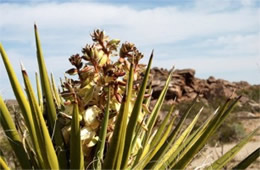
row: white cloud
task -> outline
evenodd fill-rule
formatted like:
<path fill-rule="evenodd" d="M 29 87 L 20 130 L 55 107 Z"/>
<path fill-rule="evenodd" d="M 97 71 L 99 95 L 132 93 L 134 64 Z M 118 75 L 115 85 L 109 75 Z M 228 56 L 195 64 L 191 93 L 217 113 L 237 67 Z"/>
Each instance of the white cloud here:
<path fill-rule="evenodd" d="M 213 34 L 217 34 L 225 32 L 241 32 L 249 29 L 256 29 L 258 24 L 257 9 L 243 9 L 219 13 L 212 13 L 202 12 L 195 9 L 184 10 L 174 7 L 160 7 L 152 9 L 145 9 L 139 10 L 124 6 L 116 6 L 104 4 L 86 3 L 79 2 L 77 3 L 49 3 L 37 5 L 0 4 L 0 15 L 5 17 L 1 18 L 0 29 L 9 31 L 9 35 L 2 35 L 3 40 L 10 39 L 28 40 L 29 34 L 32 30 L 32 23 L 37 22 L 44 33 L 47 31 L 51 38 L 54 35 L 59 37 L 58 32 L 74 35 L 78 38 L 83 39 L 79 36 L 88 33 L 96 27 L 114 28 L 109 32 L 125 39 L 129 39 L 141 44 L 156 44 L 174 42 L 189 38 L 202 36 L 204 37 Z"/>
<path fill-rule="evenodd" d="M 195 44 L 194 47 L 208 49 L 210 48 L 210 54 L 212 55 L 221 57 L 221 55 L 232 56 L 236 55 L 237 57 L 240 56 L 240 57 L 246 55 L 244 54 L 248 54 L 260 57 L 260 32 L 256 33 L 243 35 L 240 34 L 230 35 L 221 36 L 214 38 L 209 39 L 204 41 L 200 43 Z M 221 49 L 223 50 L 218 50 Z"/>
<path fill-rule="evenodd" d="M 224 10 L 228 8 L 232 5 L 232 1 L 230 0 L 221 0 L 223 1 L 215 0 L 195 0 L 195 9 L 199 10 L 199 11 L 203 10 L 202 11 L 212 12 L 215 11 L 219 11 Z"/>
<path fill-rule="evenodd" d="M 119 38 L 123 41 L 130 41 L 135 43 L 149 56 L 151 49 L 155 49 L 156 55 L 154 66 L 165 67 L 170 68 L 173 63 L 179 68 L 187 67 L 196 69 L 198 73 L 211 75 L 216 73 L 225 71 L 229 72 L 241 69 L 249 71 L 255 70 L 260 55 L 259 48 L 259 43 L 260 39 L 259 34 L 259 17 L 260 13 L 259 8 L 254 6 L 256 1 L 243 0 L 239 1 L 229 0 L 220 1 L 214 0 L 197 0 L 194 5 L 187 8 L 182 8 L 179 6 L 168 6 L 152 8 L 136 8 L 125 5 L 118 5 L 88 2 L 44 3 L 11 4 L 5 3 L 0 4 L 0 40 L 5 47 L 15 66 L 17 72 L 19 73 L 19 64 L 18 62 L 21 58 L 31 75 L 37 68 L 37 63 L 35 59 L 35 49 L 33 33 L 33 23 L 37 22 L 39 29 L 44 53 L 49 70 L 54 72 L 57 76 L 61 76 L 64 71 L 70 67 L 67 59 L 70 55 L 80 51 L 86 42 L 90 42 L 90 38 L 89 34 L 96 28 L 105 29 L 108 34 L 114 38 Z M 0 81 L 6 81 L 7 77 L 0 62 Z M 246 78 L 246 76 L 240 78 L 253 82 L 254 78 Z M 232 9 L 235 1 L 236 9 Z"/>
<path fill-rule="evenodd" d="M 194 57 L 184 58 L 174 58 L 162 60 L 157 60 L 156 63 L 163 66 L 165 65 L 169 65 L 169 63 L 173 63 L 176 68 L 179 69 L 188 68 L 192 68 L 196 70 L 196 76 L 202 78 L 207 78 L 210 76 L 214 76 L 231 81 L 235 81 L 246 80 L 253 84 L 259 84 L 260 68 L 259 66 L 260 62 L 259 57 L 258 59 L 253 56 L 250 56 L 239 58 L 235 56 L 231 57 L 227 57 L 217 58 L 205 56 L 192 56 Z"/>
<path fill-rule="evenodd" d="M 197 69 L 200 73 L 207 72 L 215 73 L 220 72 L 231 72 L 231 71 L 235 72 L 244 71 L 248 69 L 256 69 L 257 65 L 257 61 L 256 59 L 252 60 L 248 60 L 249 57 L 250 58 L 255 58 L 250 56 L 247 57 L 239 58 L 235 56 L 231 57 L 215 58 L 205 57 L 193 57 L 184 59 L 176 59 L 175 62 L 177 67 L 180 68 L 190 68 L 188 67 L 195 68 L 200 68 L 198 69 Z M 200 60 L 196 59 L 200 58 Z"/>
<path fill-rule="evenodd" d="M 257 0 L 241 0 L 241 4 L 244 6 L 250 7 L 254 5 L 255 3 L 256 5 Z"/>

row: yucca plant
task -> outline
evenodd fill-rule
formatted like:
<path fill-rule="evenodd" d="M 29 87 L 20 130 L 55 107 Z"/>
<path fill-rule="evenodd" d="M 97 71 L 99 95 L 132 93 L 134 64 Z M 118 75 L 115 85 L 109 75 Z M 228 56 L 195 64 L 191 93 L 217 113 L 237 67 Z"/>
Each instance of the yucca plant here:
<path fill-rule="evenodd" d="M 221 106 L 198 128 L 194 128 L 203 108 L 199 111 L 190 124 L 186 126 L 184 122 L 196 103 L 197 98 L 178 119 L 173 113 L 174 105 L 170 110 L 164 120 L 158 125 L 157 121 L 174 69 L 170 73 L 165 85 L 156 103 L 152 108 L 150 104 L 152 89 L 150 72 L 153 56 L 152 52 L 147 67 L 139 63 L 143 56 L 132 43 L 124 42 L 119 49 L 120 40 L 116 39 L 110 39 L 103 31 L 97 30 L 91 35 L 94 43 L 83 48 L 82 54 L 73 55 L 68 59 L 74 67 L 65 72 L 70 75 L 61 80 L 61 87 L 57 89 L 53 75 L 49 76 L 46 68 L 38 34 L 37 28 L 35 25 L 35 34 L 40 77 L 36 72 L 37 96 L 35 95 L 26 70 L 22 64 L 22 72 L 26 95 L 16 76 L 12 66 L 2 45 L 0 43 L 0 50 L 5 67 L 17 101 L 20 107 L 23 119 L 15 123 L 2 98 L 0 96 L 0 112 L 1 124 L 22 169 L 157 169 L 185 169 L 223 122 L 235 106 L 239 99 L 229 99 Z M 204 168 L 211 169 L 222 169 L 234 156 L 257 132 L 260 128 L 257 128 L 228 152 L 209 166 Z M 250 156 L 241 163 L 241 167 L 250 164 L 255 158 L 255 153 L 252 160 Z M 0 161 L 0 167 L 8 170 L 8 166 L 1 154 Z M 240 168 L 240 163 L 235 168 Z"/>

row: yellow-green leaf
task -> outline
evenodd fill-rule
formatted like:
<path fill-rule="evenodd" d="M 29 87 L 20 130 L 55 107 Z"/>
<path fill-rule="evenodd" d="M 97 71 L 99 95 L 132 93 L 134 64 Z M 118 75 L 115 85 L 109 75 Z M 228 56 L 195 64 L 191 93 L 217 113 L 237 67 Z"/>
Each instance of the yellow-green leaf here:
<path fill-rule="evenodd" d="M 68 162 L 67 164 L 66 154 L 64 151 L 64 149 L 65 151 L 63 138 L 61 132 L 61 126 L 59 121 L 56 121 L 57 119 L 56 107 L 54 101 L 51 85 L 48 75 L 47 69 L 45 63 L 41 46 L 38 32 L 37 27 L 38 26 L 34 25 L 35 37 L 37 53 L 37 60 L 38 62 L 40 75 L 43 93 L 43 94 L 46 99 L 46 108 L 45 110 L 47 114 L 47 123 L 48 127 L 53 134 L 50 136 L 54 136 L 54 140 L 57 148 L 59 148 L 58 151 L 60 167 L 63 168 L 67 168 Z"/>
<path fill-rule="evenodd" d="M 120 169 L 122 159 L 124 150 L 126 134 L 127 125 L 127 121 L 129 112 L 129 107 L 132 93 L 133 79 L 133 64 L 131 64 L 131 68 L 130 69 L 128 82 L 124 97 L 123 96 L 121 107 L 119 113 L 117 117 L 115 128 L 113 134 L 112 140 L 109 146 L 109 149 L 104 162 L 104 168 L 107 169 Z"/>
<path fill-rule="evenodd" d="M 253 136 L 257 133 L 260 128 L 259 126 L 258 128 L 253 131 L 247 136 L 244 138 L 236 145 L 222 156 L 212 164 L 208 167 L 207 166 L 206 170 L 218 169 L 222 169 L 236 154 L 237 153 L 241 150 L 244 145 L 248 143 Z"/>
<path fill-rule="evenodd" d="M 36 130 L 39 143 L 39 145 L 44 161 L 44 167 L 46 168 L 55 169 L 59 169 L 59 164 L 52 141 L 49 134 L 47 126 L 46 126 L 44 118 L 40 108 L 37 102 L 37 100 L 33 91 L 33 89 L 29 80 L 29 78 L 24 68 L 22 68 L 22 72 L 26 89 L 27 94 L 31 109 L 32 113 L 32 115 Z"/>
<path fill-rule="evenodd" d="M 37 89 L 38 103 L 42 112 L 44 111 L 43 104 L 43 100 L 41 88 L 40 81 L 39 77 L 37 72 L 35 73 L 36 83 Z"/>
<path fill-rule="evenodd" d="M 20 84 L 12 66 L 6 53 L 1 43 L 0 44 L 0 52 L 2 56 L 3 61 L 12 87 L 14 93 L 24 118 L 26 124 L 30 134 L 30 138 L 31 137 L 34 149 L 38 157 L 39 162 L 42 166 L 43 162 L 42 157 L 40 151 L 39 145 L 36 134 L 34 123 L 32 119 L 32 115 L 30 107 L 26 97 Z"/>
<path fill-rule="evenodd" d="M 166 164 L 168 164 L 167 161 L 170 157 L 177 149 L 185 139 L 188 136 L 195 125 L 197 121 L 202 110 L 202 108 L 190 124 L 185 130 L 178 138 L 175 143 L 171 146 L 170 150 L 166 152 L 162 158 L 163 159 L 158 160 L 157 164 L 155 165 L 155 169 L 158 169 Z"/>
<path fill-rule="evenodd" d="M 214 133 L 232 110 L 240 98 L 239 96 L 234 102 L 230 104 L 230 100 L 228 100 L 224 106 L 217 112 L 207 125 L 207 127 L 202 129 L 202 130 L 194 140 L 193 139 L 194 142 L 187 152 L 178 161 L 172 168 L 177 169 L 185 168 L 195 155 L 205 144 L 208 140 Z"/>
<path fill-rule="evenodd" d="M 81 141 L 80 134 L 79 114 L 78 104 L 76 103 L 72 105 L 74 106 L 73 112 L 71 128 L 70 141 L 70 168 L 73 169 L 84 169 L 84 158 L 83 154 Z"/>
<path fill-rule="evenodd" d="M 152 63 L 153 56 L 153 52 L 152 52 L 145 74 L 142 84 L 132 111 L 127 128 L 127 134 L 125 142 L 126 142 L 124 150 L 124 156 L 123 154 L 122 164 L 121 168 L 124 169 L 126 166 L 128 162 L 129 157 L 133 140 L 134 136 L 134 131 L 135 133 L 136 126 L 140 112 L 141 112 L 144 96 L 148 80 L 151 67 Z"/>
<path fill-rule="evenodd" d="M 96 150 L 95 157 L 97 160 L 94 165 L 94 168 L 97 169 L 101 169 L 102 166 L 100 165 L 102 164 L 104 151 L 106 139 L 107 133 L 107 129 L 109 117 L 110 99 L 110 87 L 108 87 L 108 99 L 106 108 L 104 117 L 102 123 L 100 131 L 99 139 Z"/>
<path fill-rule="evenodd" d="M 244 159 L 240 162 L 234 167 L 231 169 L 236 170 L 240 170 L 245 169 L 249 166 L 260 157 L 260 147 L 258 147 L 258 148 Z"/>
<path fill-rule="evenodd" d="M 156 154 L 154 156 L 147 166 L 146 167 L 146 168 L 151 169 L 156 164 L 157 160 L 160 160 L 163 155 L 169 150 L 176 137 L 179 133 L 181 130 L 183 126 L 184 122 L 191 111 L 196 102 L 197 98 L 197 96 L 193 101 L 190 106 L 187 106 L 187 110 L 185 111 L 183 115 L 180 119 L 178 123 L 167 139 L 166 141 Z"/>
<path fill-rule="evenodd" d="M 20 163 L 21 167 L 24 169 L 30 169 L 31 167 L 29 160 L 23 146 L 22 141 L 18 133 L 14 123 L 12 119 L 11 115 L 6 106 L 1 96 L 0 97 L 0 119 L 1 125 L 13 150 L 14 151 L 17 158 Z"/>
<path fill-rule="evenodd" d="M 0 169 L 6 170 L 10 170 L 10 169 L 2 157 L 0 155 Z"/>

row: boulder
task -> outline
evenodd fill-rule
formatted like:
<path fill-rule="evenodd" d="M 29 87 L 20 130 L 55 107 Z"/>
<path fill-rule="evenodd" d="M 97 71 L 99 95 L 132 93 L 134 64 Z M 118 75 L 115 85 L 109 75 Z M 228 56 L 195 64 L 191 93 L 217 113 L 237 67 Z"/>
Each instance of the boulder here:
<path fill-rule="evenodd" d="M 233 97 L 237 97 L 236 91 L 242 89 L 251 87 L 251 85 L 245 81 L 237 82 L 230 82 L 226 80 L 221 79 L 217 79 L 211 75 L 207 80 L 196 78 L 194 69 L 180 69 L 174 71 L 169 87 L 166 97 L 166 100 L 171 103 L 191 100 L 195 98 L 198 94 L 202 97 L 206 99 L 213 99 L 216 97 L 226 98 Z M 153 90 L 152 99 L 158 99 L 161 92 L 164 87 L 166 81 L 169 74 L 168 70 L 156 67 L 151 70 L 151 73 L 153 78 L 152 82 L 152 86 Z M 246 97 L 242 97 L 239 102 L 244 103 L 249 101 Z"/>

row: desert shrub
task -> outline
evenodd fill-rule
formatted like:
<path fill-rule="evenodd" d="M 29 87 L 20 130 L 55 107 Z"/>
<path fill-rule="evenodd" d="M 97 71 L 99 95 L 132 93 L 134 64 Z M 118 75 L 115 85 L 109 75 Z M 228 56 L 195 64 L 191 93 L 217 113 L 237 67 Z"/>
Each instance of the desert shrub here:
<path fill-rule="evenodd" d="M 226 121 L 220 128 L 218 132 L 216 132 L 216 135 L 214 135 L 210 142 L 211 145 L 215 144 L 216 142 L 225 143 L 235 142 L 240 140 L 247 135 L 244 128 L 242 124 L 238 122 L 236 122 L 230 123 L 230 121 Z"/>
<path fill-rule="evenodd" d="M 244 105 L 241 107 L 236 107 L 234 110 L 224 122 L 214 136 L 210 139 L 209 143 L 213 146 L 216 142 L 227 143 L 233 142 L 237 141 L 246 136 L 245 129 L 243 125 L 237 115 L 236 112 L 243 111 L 249 111 L 253 108 L 247 105 L 245 107 Z M 191 113 L 189 114 L 188 119 L 192 120 L 198 111 L 203 107 L 204 107 L 203 112 L 202 110 L 200 118 L 194 128 L 195 129 L 199 128 L 210 115 L 210 113 L 214 112 L 218 107 L 222 101 L 226 99 L 216 99 L 214 103 L 214 100 L 210 100 L 205 103 L 205 101 L 203 100 L 198 100 Z M 192 101 L 186 101 L 188 102 L 177 103 L 175 107 L 178 111 L 180 115 L 180 116 L 184 113 L 187 108 L 187 106 L 191 105 Z M 169 110 L 171 106 L 172 105 L 164 104 L 162 110 L 165 112 L 169 111 Z"/>
<path fill-rule="evenodd" d="M 241 95 L 248 97 L 250 99 L 254 100 L 255 102 L 259 102 L 260 100 L 260 86 L 258 85 L 252 85 L 254 86 L 250 86 L 249 88 L 242 89 L 237 92 L 240 96 Z"/>

